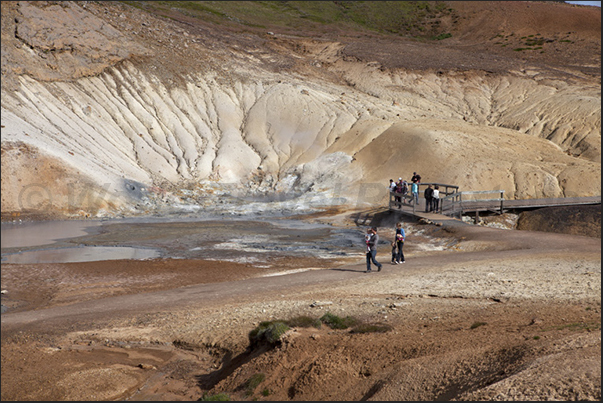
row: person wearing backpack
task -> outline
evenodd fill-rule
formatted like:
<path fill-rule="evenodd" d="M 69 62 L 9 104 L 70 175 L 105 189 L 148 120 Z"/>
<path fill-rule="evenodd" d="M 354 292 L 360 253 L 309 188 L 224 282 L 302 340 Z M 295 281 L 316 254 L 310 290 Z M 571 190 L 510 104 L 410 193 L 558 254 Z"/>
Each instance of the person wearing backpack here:
<path fill-rule="evenodd" d="M 367 268 L 366 273 L 371 273 L 371 262 L 378 267 L 377 271 L 381 271 L 383 265 L 376 260 L 376 248 L 379 240 L 379 236 L 377 233 L 377 227 L 372 227 L 367 230 L 367 233 L 365 238 L 367 247 L 366 252 L 366 260 Z"/>
<path fill-rule="evenodd" d="M 401 203 L 402 199 L 401 196 L 403 193 L 402 180 L 400 177 L 398 182 L 396 182 L 395 190 L 396 196 L 395 195 L 395 200 L 397 203 Z M 401 208 L 401 204 L 397 205 Z"/>
<path fill-rule="evenodd" d="M 405 240 L 405 232 L 402 227 L 402 223 L 398 222 L 396 225 L 395 235 L 395 239 L 392 245 L 392 264 L 400 264 L 405 263 L 405 258 L 403 252 L 403 248 Z M 394 252 L 397 248 L 397 250 L 394 254 Z"/>
<path fill-rule="evenodd" d="M 421 176 L 415 172 L 413 172 L 413 176 L 411 178 L 411 182 L 415 182 L 420 183 L 421 179 Z"/>

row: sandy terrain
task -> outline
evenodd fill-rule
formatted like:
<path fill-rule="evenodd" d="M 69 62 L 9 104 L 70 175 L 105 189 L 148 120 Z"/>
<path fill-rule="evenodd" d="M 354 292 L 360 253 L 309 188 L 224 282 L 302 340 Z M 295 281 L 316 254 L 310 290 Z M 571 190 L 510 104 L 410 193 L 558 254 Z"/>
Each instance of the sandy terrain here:
<path fill-rule="evenodd" d="M 362 259 L 326 264 L 319 259 L 287 259 L 285 251 L 271 270 L 227 262 L 188 260 L 114 261 L 62 264 L 4 265 L 2 269 L 2 285 L 21 305 L 2 315 L 2 400 L 195 400 L 207 394 L 225 393 L 233 400 L 597 400 L 601 398 L 600 357 L 600 239 L 576 235 L 497 229 L 440 219 L 429 224 L 409 223 L 405 265 L 389 265 L 389 246 L 380 244 L 378 257 L 384 264 L 383 272 L 366 274 Z M 392 329 L 384 333 L 352 334 L 349 329 L 295 328 L 276 347 L 250 346 L 247 334 L 262 321 L 293 318 L 304 314 L 317 319 L 327 312 L 354 317 L 368 323 L 389 325 Z M 337 228 L 357 229 L 360 238 L 364 226 L 357 227 L 357 214 L 305 217 L 306 221 L 330 223 Z M 368 216 L 385 238 L 390 237 L 396 217 L 382 213 Z M 447 249 L 439 251 L 420 248 L 426 237 L 446 240 Z M 302 267 L 316 269 L 277 276 L 264 275 Z M 157 236 L 155 242 L 175 246 L 168 227 L 165 237 Z M 252 388 L 248 385 L 254 376 L 263 379 Z M 96 242 L 111 240 L 107 233 Z M 124 242 L 117 231 L 114 242 Z"/>

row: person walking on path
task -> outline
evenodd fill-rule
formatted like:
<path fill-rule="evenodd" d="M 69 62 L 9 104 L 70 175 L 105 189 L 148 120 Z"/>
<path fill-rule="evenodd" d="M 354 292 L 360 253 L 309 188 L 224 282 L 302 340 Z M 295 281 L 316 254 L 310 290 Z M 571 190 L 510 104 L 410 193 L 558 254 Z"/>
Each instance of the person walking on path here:
<path fill-rule="evenodd" d="M 377 233 L 377 227 L 372 227 L 367 230 L 366 239 L 367 250 L 366 254 L 366 258 L 367 268 L 366 273 L 371 273 L 371 262 L 378 267 L 377 271 L 381 271 L 382 266 L 383 265 L 376 260 L 376 248 L 379 240 L 379 236 Z"/>
<path fill-rule="evenodd" d="M 432 201 L 433 211 L 436 213 L 438 213 L 439 209 L 439 187 L 438 185 L 434 185 L 434 188 L 432 196 Z"/>
<path fill-rule="evenodd" d="M 391 264 L 393 265 L 398 263 L 396 263 L 397 251 L 397 243 L 395 239 L 393 240 L 391 244 L 392 249 L 391 252 Z"/>
<path fill-rule="evenodd" d="M 411 185 L 411 192 L 415 205 L 418 205 L 419 201 L 418 190 L 418 183 L 415 181 L 413 181 Z"/>
<path fill-rule="evenodd" d="M 433 188 L 429 185 L 428 185 L 424 192 L 425 204 L 425 211 L 426 213 L 432 211 L 432 210 Z"/>
<path fill-rule="evenodd" d="M 393 243 L 392 254 L 392 264 L 400 264 L 405 263 L 405 258 L 403 252 L 403 247 L 405 240 L 405 232 L 402 227 L 402 223 L 398 222 L 396 225 L 395 239 Z M 393 251 L 397 249 L 396 253 Z M 395 260 L 394 259 L 395 256 Z"/>

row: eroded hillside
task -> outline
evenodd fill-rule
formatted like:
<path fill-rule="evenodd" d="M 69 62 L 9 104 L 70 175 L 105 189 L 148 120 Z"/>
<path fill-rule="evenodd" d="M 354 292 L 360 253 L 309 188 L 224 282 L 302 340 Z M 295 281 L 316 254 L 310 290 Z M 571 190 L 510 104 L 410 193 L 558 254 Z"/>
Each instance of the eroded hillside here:
<path fill-rule="evenodd" d="M 168 209 L 214 205 L 213 195 L 299 197 L 316 205 L 383 203 L 387 180 L 420 171 L 425 181 L 455 184 L 466 190 L 502 189 L 509 198 L 584 196 L 600 195 L 600 12 L 558 3 L 525 3 L 525 7 L 482 2 L 476 9 L 456 1 L 439 21 L 452 36 L 443 40 L 421 40 L 362 31 L 327 31 L 309 34 L 215 24 L 172 9 L 170 19 L 125 4 L 108 2 L 2 2 L 2 214 L 31 211 L 102 216 L 156 213 Z M 542 50 L 512 51 L 499 44 L 520 37 L 542 39 Z M 516 22 L 512 15 L 544 15 L 548 17 Z M 495 26 L 483 20 L 484 15 L 506 16 Z M 372 183 L 373 193 L 364 192 Z"/>

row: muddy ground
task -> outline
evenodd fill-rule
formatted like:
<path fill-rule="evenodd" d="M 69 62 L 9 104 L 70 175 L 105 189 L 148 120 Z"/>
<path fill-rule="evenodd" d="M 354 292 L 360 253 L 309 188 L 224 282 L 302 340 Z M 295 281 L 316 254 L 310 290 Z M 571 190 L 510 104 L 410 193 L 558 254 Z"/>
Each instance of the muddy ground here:
<path fill-rule="evenodd" d="M 377 224 L 385 243 L 399 217 L 376 211 L 366 214 L 306 215 L 294 231 L 291 226 L 249 221 L 232 235 L 233 221 L 211 222 L 211 240 L 199 225 L 143 223 L 114 227 L 111 232 L 100 231 L 70 242 L 101 245 L 134 245 L 159 248 L 165 257 L 151 260 L 26 265 L 2 264 L 3 304 L 11 309 L 2 315 L 2 400 L 194 400 L 224 392 L 231 400 L 597 400 L 601 399 L 600 355 L 600 238 L 538 231 L 508 230 L 471 225 L 443 218 L 420 222 L 404 221 L 409 234 L 405 248 L 407 261 L 404 265 L 390 265 L 388 243 L 379 244 L 378 259 L 384 263 L 382 272 L 366 274 L 359 241 L 367 225 Z M 384 333 L 354 333 L 352 328 L 336 330 L 325 326 L 292 328 L 276 346 L 250 346 L 248 334 L 263 321 L 307 316 L 318 319 L 327 312 L 386 327 Z M 240 254 L 222 248 L 225 260 L 210 260 L 227 239 L 244 239 Z M 307 247 L 314 239 L 328 255 L 314 254 Z M 251 235 L 264 240 L 264 251 L 252 242 Z M 269 230 L 277 233 L 274 238 L 262 238 Z M 328 253 L 350 253 L 332 259 Z M 286 245 L 306 246 L 296 251 Z"/>

